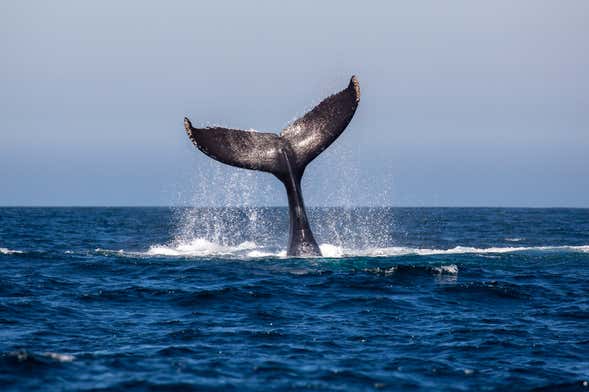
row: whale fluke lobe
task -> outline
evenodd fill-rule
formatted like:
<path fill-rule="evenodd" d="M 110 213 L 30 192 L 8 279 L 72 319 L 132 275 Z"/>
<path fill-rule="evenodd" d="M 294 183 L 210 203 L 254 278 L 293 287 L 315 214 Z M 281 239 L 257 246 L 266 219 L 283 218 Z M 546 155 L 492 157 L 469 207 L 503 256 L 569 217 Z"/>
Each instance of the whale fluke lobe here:
<path fill-rule="evenodd" d="M 247 169 L 264 171 L 274 173 L 284 165 L 279 151 L 283 142 L 278 135 L 271 133 L 265 133 L 222 128 L 222 127 L 193 128 L 189 119 L 185 118 L 184 123 L 187 134 L 195 146 L 207 155 L 223 163 Z"/>
<path fill-rule="evenodd" d="M 320 104 L 285 128 L 280 135 L 289 142 L 295 154 L 297 165 L 304 167 L 330 145 L 344 130 L 352 119 L 360 99 L 360 90 L 357 78 L 353 75 L 347 88 L 323 100 Z"/>
<path fill-rule="evenodd" d="M 321 252 L 310 229 L 303 201 L 300 183 L 306 167 L 310 162 L 337 139 L 351 121 L 360 100 L 359 80 L 353 75 L 347 88 L 327 98 L 314 108 L 285 128 L 280 134 L 248 131 L 218 127 L 194 128 L 188 118 L 184 119 L 185 130 L 196 147 L 207 155 L 225 164 L 247 169 L 264 171 L 274 174 L 285 186 L 288 198 L 290 221 L 289 240 L 287 256 L 320 256 Z"/>

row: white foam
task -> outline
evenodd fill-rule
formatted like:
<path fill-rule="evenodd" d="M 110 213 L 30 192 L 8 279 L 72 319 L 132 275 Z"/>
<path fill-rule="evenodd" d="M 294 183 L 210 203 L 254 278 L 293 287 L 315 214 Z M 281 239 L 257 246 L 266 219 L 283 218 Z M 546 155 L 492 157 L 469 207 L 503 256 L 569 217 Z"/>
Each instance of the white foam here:
<path fill-rule="evenodd" d="M 442 265 L 438 267 L 434 267 L 434 270 L 440 274 L 450 274 L 454 275 L 458 274 L 458 266 L 454 264 L 450 264 L 452 265 Z"/>
<path fill-rule="evenodd" d="M 95 249 L 96 252 L 134 257 L 156 256 L 177 257 L 208 257 L 221 256 L 233 258 L 287 258 L 286 250 L 276 249 L 270 249 L 262 247 L 251 241 L 246 241 L 236 245 L 227 245 L 218 243 L 202 238 L 196 238 L 186 241 L 178 241 L 167 244 L 160 244 L 152 245 L 147 251 L 141 252 L 134 251 Z M 332 244 L 324 243 L 319 246 L 324 258 L 369 257 L 390 257 L 415 255 L 419 256 L 471 254 L 486 255 L 491 258 L 493 254 L 498 254 L 522 252 L 549 252 L 553 251 L 570 252 L 580 252 L 589 253 L 589 245 L 575 246 L 497 247 L 482 248 L 459 246 L 450 249 L 416 248 L 399 246 L 395 247 L 377 247 L 360 249 L 348 248 Z M 452 265 L 439 272 L 448 273 L 456 273 L 452 270 L 457 266 Z"/>
<path fill-rule="evenodd" d="M 516 237 L 514 238 L 505 238 L 506 241 L 511 242 L 519 242 L 523 240 L 524 239 Z"/>
<path fill-rule="evenodd" d="M 254 258 L 276 257 L 279 258 L 286 258 L 286 250 L 275 253 L 273 252 L 267 252 L 258 250 L 254 250 L 247 253 L 247 257 Z"/>
<path fill-rule="evenodd" d="M 145 254 L 151 256 L 198 256 L 202 257 L 205 256 L 226 255 L 239 254 L 249 250 L 256 249 L 257 245 L 253 242 L 249 241 L 244 242 L 236 246 L 221 245 L 207 240 L 203 238 L 197 238 L 187 242 L 180 242 L 169 245 L 157 245 L 151 246 Z"/>
<path fill-rule="evenodd" d="M 0 254 L 10 255 L 11 254 L 21 254 L 25 252 L 17 250 L 13 250 L 6 248 L 0 248 Z"/>
<path fill-rule="evenodd" d="M 63 354 L 52 352 L 45 352 L 47 353 L 43 353 L 43 355 L 50 358 L 60 362 L 70 362 L 74 360 L 75 356 L 67 354 Z"/>
<path fill-rule="evenodd" d="M 112 254 L 127 255 L 131 255 L 135 256 L 140 255 L 142 254 L 138 252 L 127 252 L 121 249 L 117 251 L 115 250 L 101 249 L 103 248 L 97 248 L 93 251 L 103 254 L 107 255 Z M 73 254 L 76 252 L 70 251 L 71 253 L 69 254 Z M 67 250 L 66 253 L 68 252 Z"/>
<path fill-rule="evenodd" d="M 450 249 L 439 249 L 419 248 L 399 247 L 374 248 L 356 251 L 343 250 L 341 254 L 345 257 L 355 256 L 376 257 L 405 256 L 403 255 L 418 255 L 422 256 L 437 255 L 468 254 L 494 254 L 511 253 L 529 251 L 557 251 L 580 252 L 589 252 L 589 244 L 582 246 L 549 246 L 527 247 L 496 247 L 482 248 L 458 246 Z"/>

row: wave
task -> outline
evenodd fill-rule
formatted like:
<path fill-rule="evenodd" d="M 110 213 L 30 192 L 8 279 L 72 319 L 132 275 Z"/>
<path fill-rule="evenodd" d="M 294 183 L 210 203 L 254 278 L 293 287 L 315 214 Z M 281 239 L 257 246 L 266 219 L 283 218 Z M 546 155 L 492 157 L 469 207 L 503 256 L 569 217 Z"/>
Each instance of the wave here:
<path fill-rule="evenodd" d="M 21 254 L 25 252 L 17 250 L 13 250 L 6 248 L 1 248 L 0 246 L 0 254 L 10 255 L 13 254 Z"/>
<path fill-rule="evenodd" d="M 416 256 L 475 254 L 496 254 L 526 252 L 576 252 L 589 253 L 589 245 L 575 246 L 545 246 L 495 247 L 481 248 L 462 246 L 458 246 L 448 249 L 418 248 L 398 246 L 392 247 L 374 247 L 362 249 L 356 249 L 325 243 L 320 245 L 323 258 L 375 257 Z M 117 251 L 100 249 L 96 249 L 97 252 L 135 257 L 151 257 L 155 256 L 172 257 L 213 257 L 217 256 L 241 258 L 287 258 L 286 250 L 272 249 L 259 246 L 254 242 L 250 241 L 243 242 L 237 245 L 228 245 L 216 243 L 203 238 L 197 238 L 187 241 L 180 241 L 167 244 L 158 244 L 150 246 L 147 251 L 142 252 L 121 250 Z"/>

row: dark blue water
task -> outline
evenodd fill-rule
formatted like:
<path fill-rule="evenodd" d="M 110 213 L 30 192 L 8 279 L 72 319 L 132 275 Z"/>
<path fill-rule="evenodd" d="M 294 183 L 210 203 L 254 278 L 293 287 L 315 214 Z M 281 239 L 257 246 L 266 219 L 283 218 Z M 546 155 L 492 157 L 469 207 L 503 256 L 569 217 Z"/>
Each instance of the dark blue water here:
<path fill-rule="evenodd" d="M 489 390 L 588 390 L 589 370 L 589 209 L 311 209 L 313 228 L 327 258 L 287 259 L 284 254 L 288 228 L 286 209 L 233 209 L 199 210 L 155 208 L 5 208 L 0 210 L 0 390 L 33 390 L 182 390 L 370 390 L 374 389 Z"/>

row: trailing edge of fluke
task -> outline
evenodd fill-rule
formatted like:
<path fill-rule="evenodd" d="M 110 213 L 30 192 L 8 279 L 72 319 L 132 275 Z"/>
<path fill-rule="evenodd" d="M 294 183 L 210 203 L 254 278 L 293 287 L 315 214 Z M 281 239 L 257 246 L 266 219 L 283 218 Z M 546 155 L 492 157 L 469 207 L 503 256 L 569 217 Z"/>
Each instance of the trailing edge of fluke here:
<path fill-rule="evenodd" d="M 248 131 L 218 127 L 194 128 L 188 118 L 184 119 L 185 130 L 196 147 L 210 157 L 229 165 L 252 170 L 258 170 L 272 173 L 284 184 L 288 197 L 290 224 L 287 256 L 320 256 L 321 252 L 311 231 L 304 206 L 301 188 L 301 179 L 308 164 L 332 143 L 344 130 L 352 119 L 360 100 L 360 90 L 357 78 L 353 75 L 347 88 L 327 98 L 306 114 L 282 130 L 280 134 Z"/>

